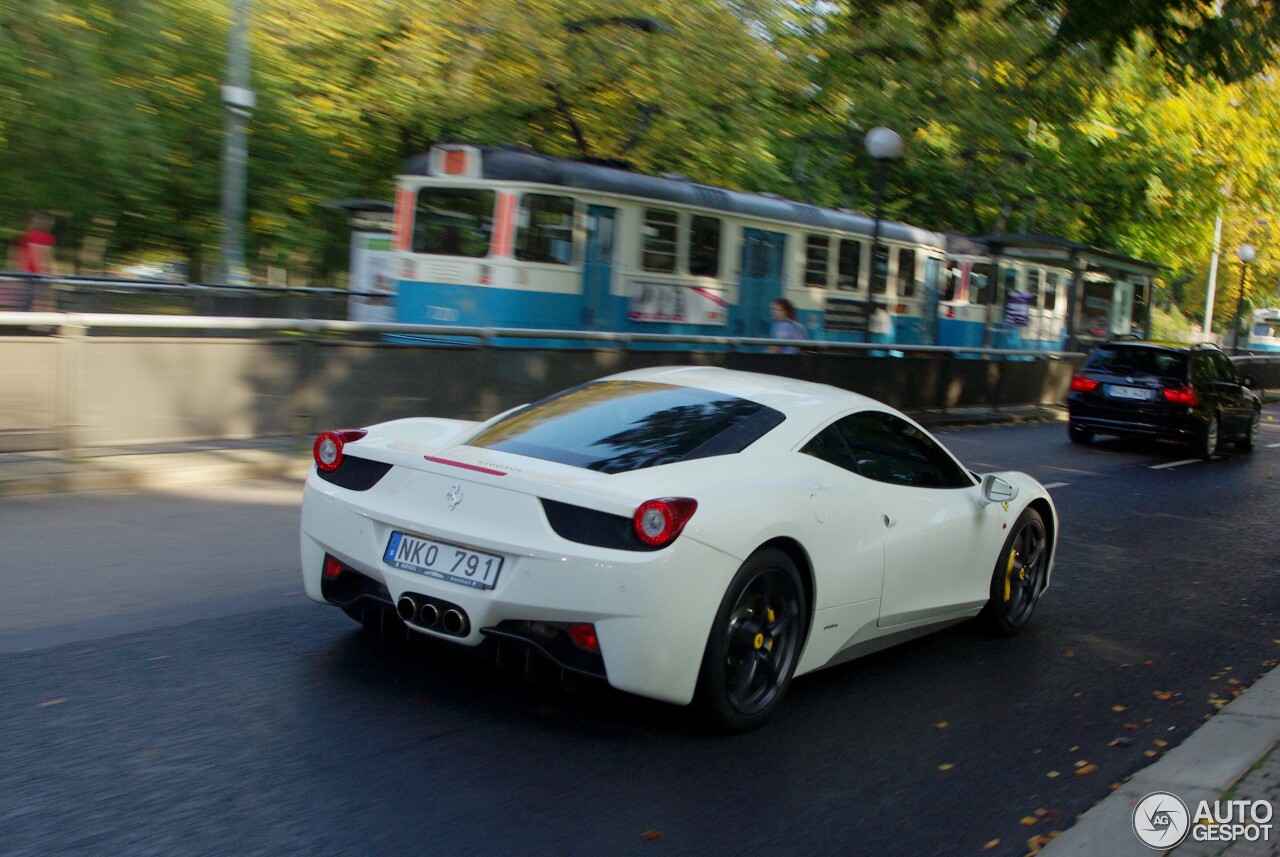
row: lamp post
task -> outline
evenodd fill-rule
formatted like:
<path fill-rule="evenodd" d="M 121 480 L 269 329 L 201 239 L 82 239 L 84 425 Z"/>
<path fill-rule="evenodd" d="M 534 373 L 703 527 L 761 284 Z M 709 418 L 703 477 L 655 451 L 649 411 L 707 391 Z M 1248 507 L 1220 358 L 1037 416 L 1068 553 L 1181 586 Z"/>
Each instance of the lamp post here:
<path fill-rule="evenodd" d="M 874 178 L 875 195 L 873 228 L 871 246 L 870 277 L 866 299 L 864 323 L 867 339 L 870 339 L 871 320 L 874 309 L 872 294 L 877 278 L 880 247 L 879 243 L 884 189 L 889 162 L 897 160 L 902 156 L 903 142 L 899 134 L 884 126 L 878 126 L 869 130 L 864 138 L 864 145 L 868 153 L 876 162 Z M 882 276 L 887 278 L 887 252 Z"/>
<path fill-rule="evenodd" d="M 228 36 L 228 65 L 226 81 L 222 88 L 222 98 L 225 106 L 221 201 L 222 239 L 221 245 L 220 274 L 223 283 L 243 283 L 245 276 L 243 230 L 248 153 L 247 148 L 247 127 L 256 103 L 255 94 L 250 88 L 248 33 L 250 0 L 231 0 L 231 23 Z"/>
<path fill-rule="evenodd" d="M 1234 323 L 1233 348 L 1233 354 L 1238 354 L 1240 350 L 1239 340 L 1240 336 L 1240 325 L 1243 309 L 1244 298 L 1248 267 L 1256 258 L 1256 250 L 1251 244 L 1242 244 L 1235 253 L 1241 262 L 1241 276 Z"/>

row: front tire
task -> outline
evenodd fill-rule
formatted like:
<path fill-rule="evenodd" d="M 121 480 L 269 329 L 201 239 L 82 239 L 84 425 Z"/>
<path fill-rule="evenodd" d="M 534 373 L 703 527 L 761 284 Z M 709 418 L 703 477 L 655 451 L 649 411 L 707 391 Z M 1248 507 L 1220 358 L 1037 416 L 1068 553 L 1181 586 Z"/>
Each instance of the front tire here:
<path fill-rule="evenodd" d="M 1018 518 L 999 556 L 993 574 L 989 600 L 980 615 L 990 629 L 1003 636 L 1012 636 L 1018 633 L 1030 620 L 1046 581 L 1049 553 L 1048 537 L 1042 517 L 1035 509 L 1027 508 Z"/>
<path fill-rule="evenodd" d="M 1207 460 L 1213 458 L 1218 450 L 1220 434 L 1220 418 L 1215 414 L 1209 420 L 1202 431 L 1197 450 L 1199 457 Z"/>
<path fill-rule="evenodd" d="M 808 605 L 798 569 L 790 557 L 778 549 L 766 548 L 748 558 L 731 581 L 714 620 L 704 655 L 695 702 L 704 717 L 718 729 L 740 732 L 759 727 L 773 715 L 790 685 L 799 657 L 807 616 Z"/>
<path fill-rule="evenodd" d="M 1246 453 L 1251 453 L 1256 447 L 1260 438 L 1260 429 L 1261 415 L 1260 410 L 1255 410 L 1251 418 L 1251 421 L 1245 435 L 1241 439 L 1237 441 L 1237 446 L 1240 451 Z"/>

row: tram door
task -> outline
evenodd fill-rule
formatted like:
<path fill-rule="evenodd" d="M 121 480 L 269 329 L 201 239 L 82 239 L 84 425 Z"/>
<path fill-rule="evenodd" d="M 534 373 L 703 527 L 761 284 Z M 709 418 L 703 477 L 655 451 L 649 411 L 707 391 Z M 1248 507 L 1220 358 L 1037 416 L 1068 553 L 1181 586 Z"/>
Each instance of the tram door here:
<path fill-rule="evenodd" d="M 582 324 L 585 329 L 608 329 L 613 321 L 609 312 L 614 252 L 616 209 L 611 207 L 589 205 L 587 211 L 586 247 L 583 266 L 583 283 Z"/>
<path fill-rule="evenodd" d="M 740 335 L 750 337 L 768 337 L 772 326 L 769 309 L 770 303 L 782 294 L 782 281 L 785 240 L 785 234 L 747 228 L 743 233 L 743 247 L 738 306 Z"/>

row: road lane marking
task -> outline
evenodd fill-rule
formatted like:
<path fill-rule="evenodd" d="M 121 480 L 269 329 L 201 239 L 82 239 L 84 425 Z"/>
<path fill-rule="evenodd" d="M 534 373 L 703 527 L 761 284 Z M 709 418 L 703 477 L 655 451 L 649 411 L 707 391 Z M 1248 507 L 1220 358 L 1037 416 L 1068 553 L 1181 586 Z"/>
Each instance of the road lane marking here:
<path fill-rule="evenodd" d="M 1045 484 L 1042 486 L 1046 489 L 1050 489 L 1069 486 L 1071 483 L 1061 482 L 1057 482 L 1053 483 Z"/>
<path fill-rule="evenodd" d="M 1155 465 L 1150 466 L 1150 469 L 1169 469 L 1189 464 L 1199 463 L 1204 459 L 1186 459 L 1188 460 L 1183 460 Z"/>
<path fill-rule="evenodd" d="M 1266 448 L 1276 448 L 1280 447 L 1280 443 L 1272 443 L 1274 444 L 1270 444 L 1266 445 Z"/>

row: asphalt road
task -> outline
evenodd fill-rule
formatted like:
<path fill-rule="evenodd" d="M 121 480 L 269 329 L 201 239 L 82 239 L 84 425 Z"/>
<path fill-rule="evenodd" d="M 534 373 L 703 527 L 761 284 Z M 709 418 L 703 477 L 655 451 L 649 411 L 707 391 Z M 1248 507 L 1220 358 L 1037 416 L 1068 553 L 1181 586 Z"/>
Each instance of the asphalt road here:
<path fill-rule="evenodd" d="M 1064 828 L 1117 783 L 1175 745 L 1280 658 L 1280 545 L 1277 540 L 1280 408 L 1271 406 L 1258 452 L 1187 464 L 1182 450 L 1102 440 L 1087 448 L 1069 445 L 1062 423 L 944 431 L 941 438 L 975 469 L 1023 469 L 1051 485 L 1063 524 L 1055 580 L 1030 627 L 1014 640 L 994 640 L 965 625 L 797 681 L 774 723 L 752 734 L 728 738 L 704 734 L 677 709 L 601 689 L 575 694 L 527 685 L 445 648 L 397 646 L 369 637 L 339 611 L 305 601 L 296 565 L 298 483 L 268 481 L 140 494 L 56 495 L 0 500 L 0 853 L 7 855 L 355 855 L 359 854 L 492 855 L 1023 855 L 1031 837 Z"/>

